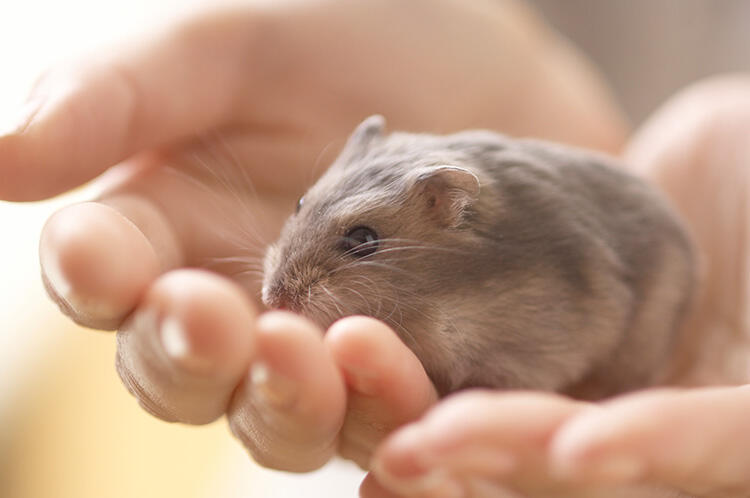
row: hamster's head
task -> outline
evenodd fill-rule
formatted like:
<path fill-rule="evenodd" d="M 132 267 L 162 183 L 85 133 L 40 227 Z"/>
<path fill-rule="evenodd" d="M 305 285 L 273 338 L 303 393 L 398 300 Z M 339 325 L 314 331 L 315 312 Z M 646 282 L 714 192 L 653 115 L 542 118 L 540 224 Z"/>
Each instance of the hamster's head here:
<path fill-rule="evenodd" d="M 463 157 L 440 146 L 439 138 L 428 135 L 396 134 L 384 136 L 384 119 L 373 115 L 357 127 L 339 157 L 320 179 L 299 201 L 296 212 L 287 221 L 277 242 L 270 247 L 266 256 L 262 299 L 268 307 L 286 309 L 303 315 L 325 328 L 341 317 L 360 314 L 375 317 L 391 325 L 408 344 L 419 349 L 418 329 L 433 320 L 432 312 L 440 308 L 440 298 L 449 286 L 440 278 L 466 258 L 466 236 L 460 233 L 473 212 L 473 206 L 479 195 L 480 184 L 476 174 L 462 165 Z"/>

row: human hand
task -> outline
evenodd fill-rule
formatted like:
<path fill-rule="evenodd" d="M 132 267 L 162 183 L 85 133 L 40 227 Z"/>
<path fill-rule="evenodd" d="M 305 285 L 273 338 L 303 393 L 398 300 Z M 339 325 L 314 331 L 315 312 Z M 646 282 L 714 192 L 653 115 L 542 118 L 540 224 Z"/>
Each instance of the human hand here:
<path fill-rule="evenodd" d="M 462 394 L 443 401 L 420 420 L 389 436 L 374 457 L 375 471 L 362 486 L 363 498 L 439 496 L 612 497 L 676 497 L 680 496 L 737 497 L 750 494 L 750 471 L 747 456 L 749 386 L 690 389 L 662 389 L 632 394 L 600 404 L 583 403 L 550 394 L 481 392 Z M 694 236 L 703 263 L 702 287 L 677 345 L 673 382 L 684 385 L 748 382 L 747 283 L 746 279 L 748 220 L 750 142 L 746 141 L 750 122 L 750 78 L 724 77 L 695 85 L 668 102 L 635 137 L 628 148 L 627 159 L 637 172 L 660 186 L 682 213 Z"/>
<path fill-rule="evenodd" d="M 534 498 L 571 497 L 609 497 L 670 498 L 694 496 L 725 497 L 745 496 L 750 488 L 750 466 L 746 457 L 748 426 L 746 415 L 750 401 L 748 386 L 718 388 L 656 390 L 625 396 L 602 404 L 584 403 L 545 393 L 509 393 L 486 391 L 463 393 L 447 399 L 433 409 L 421 420 L 397 431 L 384 442 L 374 457 L 375 472 L 367 478 L 361 489 L 362 498 L 411 497 L 517 497 Z"/>
<path fill-rule="evenodd" d="M 394 427 L 416 417 L 435 401 L 434 391 L 410 352 L 377 324 L 350 319 L 322 338 L 321 332 L 300 319 L 281 313 L 257 318 L 256 279 L 264 244 L 274 238 L 295 201 L 361 118 L 376 111 L 386 115 L 395 128 L 446 131 L 469 127 L 486 127 L 611 150 L 618 148 L 623 134 L 616 113 L 594 75 L 516 2 L 354 2 L 331 0 L 324 2 L 277 2 L 267 7 L 244 6 L 224 7 L 187 19 L 128 46 L 49 73 L 38 84 L 16 129 L 0 137 L 1 199 L 35 200 L 67 191 L 117 164 L 102 181 L 103 193 L 97 201 L 64 208 L 49 220 L 42 234 L 40 257 L 48 292 L 76 322 L 95 328 L 119 328 L 117 365 L 124 382 L 145 409 L 164 420 L 203 424 L 227 413 L 232 428 L 259 462 L 278 469 L 307 470 L 323 464 L 336 449 L 365 466 L 375 443 Z M 181 267 L 210 267 L 215 273 L 185 269 Z"/>

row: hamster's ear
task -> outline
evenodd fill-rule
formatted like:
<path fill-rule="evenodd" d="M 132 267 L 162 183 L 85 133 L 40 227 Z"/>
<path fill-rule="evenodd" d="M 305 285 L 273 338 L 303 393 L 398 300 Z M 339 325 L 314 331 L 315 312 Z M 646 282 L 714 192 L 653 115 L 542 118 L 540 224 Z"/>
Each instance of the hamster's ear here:
<path fill-rule="evenodd" d="M 442 165 L 418 170 L 416 180 L 413 187 L 418 195 L 425 203 L 427 209 L 443 224 L 448 227 L 454 228 L 459 226 L 463 220 L 467 209 L 479 198 L 480 188 L 480 182 L 477 176 L 469 170 L 464 168 L 450 165 Z"/>
<path fill-rule="evenodd" d="M 380 115 L 372 115 L 360 123 L 349 137 L 339 157 L 339 161 L 348 162 L 364 154 L 369 146 L 374 140 L 382 137 L 384 133 L 385 123 L 384 117 Z"/>

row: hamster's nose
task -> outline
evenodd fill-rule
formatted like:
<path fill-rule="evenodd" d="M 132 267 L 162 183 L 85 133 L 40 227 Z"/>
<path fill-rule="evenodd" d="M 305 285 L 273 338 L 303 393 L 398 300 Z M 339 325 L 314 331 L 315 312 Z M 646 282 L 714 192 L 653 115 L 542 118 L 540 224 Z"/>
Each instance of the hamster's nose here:
<path fill-rule="evenodd" d="M 268 286 L 264 286 L 262 290 L 262 301 L 268 308 L 294 311 L 294 300 L 282 282 L 275 282 Z"/>

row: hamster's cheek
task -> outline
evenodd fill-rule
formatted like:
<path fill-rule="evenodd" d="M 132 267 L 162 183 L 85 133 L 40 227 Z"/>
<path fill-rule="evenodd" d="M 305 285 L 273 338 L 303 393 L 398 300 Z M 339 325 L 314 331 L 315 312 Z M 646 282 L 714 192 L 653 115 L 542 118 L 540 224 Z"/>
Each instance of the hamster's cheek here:
<path fill-rule="evenodd" d="M 266 250 L 265 255 L 263 261 L 263 267 L 265 276 L 267 276 L 271 273 L 277 268 L 279 259 L 279 254 L 280 252 L 277 244 L 270 244 Z"/>

